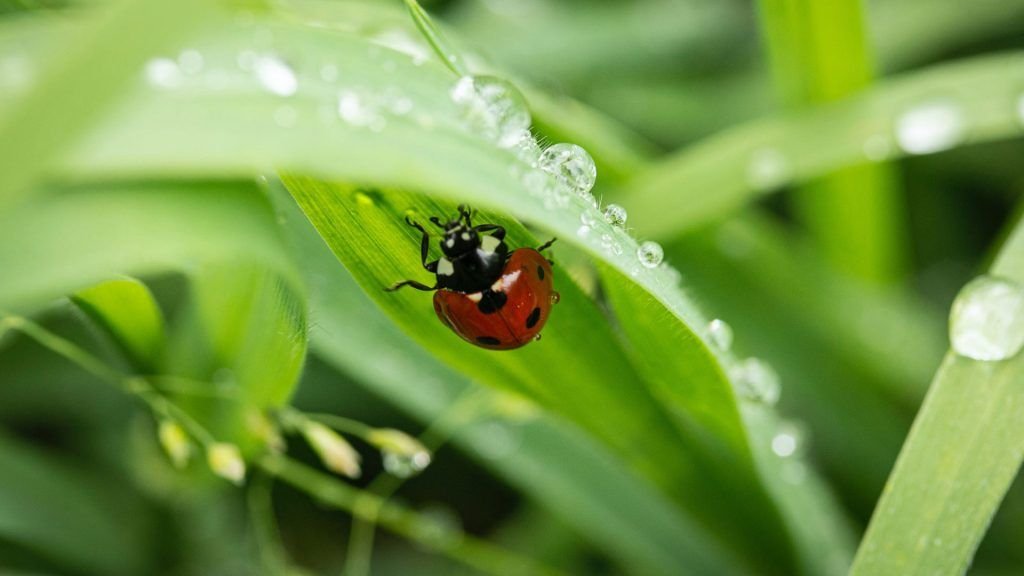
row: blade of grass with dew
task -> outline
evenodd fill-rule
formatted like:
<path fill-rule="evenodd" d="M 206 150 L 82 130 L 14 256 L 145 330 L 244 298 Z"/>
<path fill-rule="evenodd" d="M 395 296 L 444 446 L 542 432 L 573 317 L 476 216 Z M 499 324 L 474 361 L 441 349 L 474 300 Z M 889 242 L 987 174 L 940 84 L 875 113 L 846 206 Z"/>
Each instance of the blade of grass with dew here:
<path fill-rule="evenodd" d="M 542 413 L 525 421 L 499 421 L 520 439 L 517 449 L 501 457 L 490 457 L 491 426 L 475 423 L 455 433 L 454 442 L 478 461 L 556 515 L 621 565 L 644 574 L 676 574 L 682 565 L 700 574 L 733 574 L 742 570 L 732 557 L 643 478 L 630 472 L 619 459 L 584 434 Z M 314 353 L 374 392 L 424 422 L 434 422 L 472 384 L 408 339 L 370 300 L 338 262 L 288 196 L 280 209 L 306 272 L 311 293 L 311 317 L 315 320 L 311 336 Z M 498 396 L 479 389 L 490 398 L 483 403 L 499 402 Z"/>
<path fill-rule="evenodd" d="M 147 534 L 143 529 L 138 509 L 125 515 L 123 495 L 116 492 L 112 486 L 64 461 L 4 434 L 0 434 L 0 455 L 4 463 L 0 470 L 0 538 L 34 551 L 65 569 L 76 573 L 117 576 L 147 572 L 146 556 L 149 552 L 144 542 Z"/>
<path fill-rule="evenodd" d="M 950 351 L 941 365 L 899 457 L 859 549 L 851 572 L 853 576 L 884 574 L 962 574 L 969 568 L 972 558 L 1010 484 L 1017 475 L 1024 453 L 1024 354 L 1001 362 L 974 361 Z M 988 274 L 1024 284 L 1024 227 L 1018 224 Z"/>
<path fill-rule="evenodd" d="M 514 154 L 493 149 L 489 142 L 465 129 L 460 110 L 447 96 L 453 81 L 449 71 L 428 63 L 419 66 L 406 55 L 328 30 L 256 22 L 243 29 L 229 26 L 193 44 L 202 53 L 209 70 L 234 69 L 237 51 L 246 49 L 262 31 L 269 31 L 276 44 L 265 48 L 294 65 L 297 91 L 286 100 L 243 73 L 231 90 L 212 91 L 188 84 L 171 89 L 139 87 L 117 123 L 107 124 L 69 158 L 66 168 L 69 175 L 170 175 L 187 173 L 226 176 L 252 173 L 271 166 L 388 188 L 414 189 L 503 210 L 554 231 L 627 274 L 636 266 L 631 254 L 610 254 L 597 235 L 577 237 L 582 200 L 567 210 L 548 210 L 518 179 Z M 413 105 L 412 113 L 400 114 L 373 107 L 379 131 L 337 116 L 324 116 L 320 111 L 337 109 L 339 87 L 322 79 L 319 69 L 309 69 L 309 62 L 335 62 L 346 70 L 346 84 L 362 102 L 377 105 L 379 94 L 394 87 L 393 78 L 403 77 L 403 90 Z M 645 272 L 633 279 L 691 329 L 705 324 L 696 308 L 676 289 Z M 786 553 L 759 538 L 754 547 L 768 548 L 773 553 Z M 710 375 L 709 386 L 729 386 L 715 375 Z M 784 529 L 769 532 L 784 537 Z"/>
<path fill-rule="evenodd" d="M 874 75 L 874 63 L 869 49 L 862 0 L 835 0 L 826 4 L 803 0 L 760 0 L 758 4 L 763 35 L 767 39 L 768 51 L 776 83 L 788 108 L 798 110 L 803 106 L 835 101 L 858 91 L 871 83 Z M 902 237 L 903 201 L 891 165 L 880 163 L 848 167 L 804 185 L 793 196 L 796 213 L 819 243 L 826 257 L 839 268 L 858 278 L 879 283 L 888 283 L 900 278 L 906 265 L 905 243 Z"/>
<path fill-rule="evenodd" d="M 730 388 L 702 388 L 693 384 L 702 380 L 701 373 L 717 373 L 722 380 L 727 380 L 723 365 L 711 359 L 716 357 L 700 350 L 707 345 L 681 324 L 659 319 L 670 316 L 670 312 L 645 296 L 639 287 L 629 282 L 619 273 L 602 267 L 603 284 L 639 369 L 652 384 L 656 395 L 671 411 L 684 434 L 693 435 L 708 443 L 707 451 L 718 456 L 713 462 L 724 469 L 718 476 L 726 481 L 740 479 L 747 474 L 760 477 L 771 492 L 785 519 L 803 574 L 843 574 L 852 556 L 853 540 L 851 527 L 844 521 L 844 514 L 823 483 L 812 473 L 803 472 L 799 481 L 789 480 L 794 466 L 806 472 L 807 463 L 785 461 L 772 453 L 770 446 L 779 426 L 778 415 L 768 406 L 740 406 Z M 724 428 L 730 428 L 721 409 L 722 404 L 731 405 L 736 412 L 727 416 L 739 419 L 742 412 L 744 438 L 731 438 Z M 733 442 L 742 447 L 725 446 L 724 442 Z M 651 330 L 654 325 L 664 326 L 659 330 Z"/>
<path fill-rule="evenodd" d="M 9 206 L 28 194 L 35 178 L 45 169 L 55 153 L 66 149 L 76 136 L 90 126 L 131 83 L 150 54 L 180 40 L 209 19 L 209 3 L 198 0 L 121 0 L 92 6 L 100 15 L 64 33 L 60 41 L 75 49 L 51 52 L 49 60 L 39 64 L 43 69 L 29 90 L 7 106 L 0 116 L 0 141 L 18 144 L 6 147 L 0 158 L 0 207 Z"/>
<path fill-rule="evenodd" d="M 143 373 L 153 373 L 160 362 L 165 349 L 166 341 L 164 318 L 161 310 L 146 285 L 135 279 L 126 277 L 107 281 L 75 293 L 71 299 L 86 315 L 104 329 L 135 369 Z"/>
<path fill-rule="evenodd" d="M 755 479 L 734 468 L 722 477 L 711 473 L 716 455 L 701 451 L 689 436 L 678 433 L 638 379 L 594 304 L 567 278 L 558 280 L 562 299 L 545 330 L 545 340 L 515 352 L 499 354 L 466 345 L 438 321 L 427 296 L 421 293 L 389 294 L 382 289 L 400 279 L 422 276 L 417 249 L 418 234 L 403 221 L 406 214 L 422 220 L 428 215 L 454 213 L 455 204 L 430 201 L 420 195 L 387 191 L 377 191 L 289 176 L 283 182 L 327 244 L 375 302 L 421 344 L 448 363 L 481 383 L 520 394 L 580 425 L 619 454 L 635 470 L 647 476 L 703 522 L 717 526 L 724 537 L 740 550 L 758 548 L 757 555 L 786 554 L 784 533 L 760 529 L 778 522 L 775 512 Z M 517 223 L 485 212 L 476 220 L 500 224 L 510 232 L 506 240 L 516 247 L 540 244 Z M 743 526 L 721 524 L 721 518 L 751 517 Z M 740 425 L 726 414 L 720 417 L 728 423 L 709 432 L 721 436 L 725 427 Z M 728 498 L 717 498 L 730 475 L 735 482 Z M 693 381 L 705 389 L 713 387 L 713 381 Z M 722 440 L 734 449 L 736 434 Z M 766 532 L 777 540 L 769 542 Z"/>
<path fill-rule="evenodd" d="M 624 198 L 642 233 L 654 236 L 669 236 L 721 217 L 770 191 L 757 184 L 763 183 L 766 169 L 776 182 L 799 183 L 846 166 L 864 164 L 871 158 L 893 159 L 910 151 L 938 150 L 960 145 L 1016 137 L 1020 132 L 1017 105 L 1024 79 L 1024 54 L 1015 52 L 971 58 L 960 62 L 939 65 L 882 81 L 860 95 L 800 112 L 758 120 L 728 130 L 668 157 L 636 177 Z M 936 136 L 924 143 L 914 139 L 914 125 L 923 121 L 922 112 L 939 117 Z"/>

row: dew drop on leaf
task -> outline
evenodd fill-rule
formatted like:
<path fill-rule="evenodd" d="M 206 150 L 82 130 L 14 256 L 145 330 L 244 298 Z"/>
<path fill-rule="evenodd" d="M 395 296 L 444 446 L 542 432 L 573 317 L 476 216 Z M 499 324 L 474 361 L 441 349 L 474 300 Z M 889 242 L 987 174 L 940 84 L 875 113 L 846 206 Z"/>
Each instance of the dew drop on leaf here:
<path fill-rule="evenodd" d="M 166 89 L 175 88 L 181 85 L 182 79 L 182 73 L 178 65 L 175 61 L 168 58 L 155 58 L 148 61 L 145 66 L 145 76 L 148 83 L 154 87 Z"/>
<path fill-rule="evenodd" d="M 774 453 L 781 458 L 788 458 L 801 455 L 805 449 L 805 433 L 803 427 L 793 422 L 786 421 L 781 423 L 771 440 L 771 448 Z"/>
<path fill-rule="evenodd" d="M 949 325 L 951 346 L 956 353 L 967 358 L 984 361 L 998 361 L 1007 359 L 1017 354 L 1024 345 L 1024 288 L 1010 280 L 986 276 L 981 276 L 967 284 L 958 295 L 952 307 Z"/>
<path fill-rule="evenodd" d="M 787 159 L 780 151 L 770 148 L 756 150 L 752 155 L 747 170 L 748 181 L 751 187 L 758 190 L 768 191 L 776 189 L 784 185 L 790 179 L 790 168 Z"/>
<path fill-rule="evenodd" d="M 452 100 L 463 108 L 470 129 L 481 133 L 486 137 L 494 141 L 502 148 L 510 148 L 517 145 L 531 125 L 531 117 L 524 98 L 516 88 L 509 83 L 499 78 L 487 76 L 467 76 L 460 79 L 452 89 L 450 93 Z"/>
<path fill-rule="evenodd" d="M 608 204 L 603 211 L 605 218 L 611 225 L 622 228 L 626 224 L 628 216 L 626 209 L 616 204 Z"/>
<path fill-rule="evenodd" d="M 259 83 L 268 91 L 279 96 L 290 96 L 296 93 L 298 86 L 298 79 L 293 69 L 281 59 L 275 56 L 261 56 L 254 62 L 254 70 Z"/>
<path fill-rule="evenodd" d="M 920 105 L 910 109 L 901 114 L 896 123 L 896 134 L 897 142 L 904 151 L 910 154 L 929 154 L 952 148 L 962 139 L 965 127 L 963 117 L 959 108 L 951 102 L 940 101 Z"/>
<path fill-rule="evenodd" d="M 708 329 L 711 341 L 715 346 L 719 350 L 724 352 L 730 350 L 733 339 L 733 332 L 731 326 L 721 319 L 714 319 L 708 324 Z"/>
<path fill-rule="evenodd" d="M 383 466 L 388 473 L 399 478 L 408 478 L 417 475 L 427 468 L 431 462 L 431 458 L 430 453 L 424 450 L 409 454 L 397 452 L 385 452 L 383 456 Z"/>
<path fill-rule="evenodd" d="M 637 255 L 638 259 L 643 266 L 647 268 L 655 268 L 662 263 L 664 256 L 664 251 L 660 244 L 652 241 L 645 241 L 638 246 L 637 251 Z"/>
<path fill-rule="evenodd" d="M 539 159 L 539 167 L 554 176 L 562 184 L 578 195 L 588 195 L 596 180 L 597 174 L 595 163 L 589 154 L 580 146 L 567 143 L 559 143 L 551 146 L 544 150 Z"/>
<path fill-rule="evenodd" d="M 772 406 L 776 404 L 781 393 L 781 387 L 778 375 L 770 365 L 757 358 L 748 358 L 730 369 L 729 373 L 740 396 L 746 399 Z"/>

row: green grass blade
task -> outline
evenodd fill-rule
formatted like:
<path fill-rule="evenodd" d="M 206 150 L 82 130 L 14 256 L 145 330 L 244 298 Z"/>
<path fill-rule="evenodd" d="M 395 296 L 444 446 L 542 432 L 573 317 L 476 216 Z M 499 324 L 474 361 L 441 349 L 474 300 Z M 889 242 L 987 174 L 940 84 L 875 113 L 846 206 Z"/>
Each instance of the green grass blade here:
<path fill-rule="evenodd" d="M 798 110 L 803 105 L 834 101 L 867 87 L 874 75 L 861 0 L 840 0 L 824 3 L 802 0 L 760 0 L 761 29 L 766 35 L 772 67 L 786 104 Z M 826 256 L 838 267 L 857 277 L 878 282 L 892 281 L 902 274 L 906 258 L 901 237 L 902 202 L 891 168 L 884 163 L 847 168 L 802 187 L 793 198 L 799 216 L 819 242 Z"/>
<path fill-rule="evenodd" d="M 625 568 L 644 574 L 676 574 L 682 565 L 699 574 L 734 574 L 741 570 L 734 559 L 645 479 L 629 472 L 622 461 L 589 437 L 552 418 L 541 415 L 527 421 L 491 421 L 465 429 L 454 437 L 457 444 L 482 464 L 552 512 Z M 472 384 L 415 344 L 364 294 L 297 209 L 289 197 L 282 209 L 310 282 L 312 317 L 316 319 L 311 342 L 315 354 L 377 394 L 426 423 L 437 420 Z M 489 457 L 493 426 L 500 426 L 519 438 L 519 448 L 502 457 Z M 319 399 L 311 399 L 311 409 Z"/>
<path fill-rule="evenodd" d="M 0 308 L 32 307 L 122 274 L 145 275 L 184 270 L 200 261 L 257 261 L 283 275 L 296 277 L 279 240 L 269 233 L 276 225 L 267 202 L 252 187 L 221 184 L 149 184 L 83 187 L 50 194 L 0 216 L 0 265 L 5 271 L 4 283 L 0 283 Z"/>
<path fill-rule="evenodd" d="M 933 574 L 960 574 L 965 573 L 1002 499 L 1019 470 L 1024 453 L 1024 376 L 1024 354 L 1002 362 L 975 361 L 950 352 L 943 362 L 905 444 L 856 556 L 852 576 L 884 574 L 918 575 Z M 1024 283 L 1024 227 L 1018 225 L 999 255 L 989 274 Z"/>
<path fill-rule="evenodd" d="M 442 33 L 435 25 L 429 16 L 416 0 L 405 0 L 405 3 L 416 26 L 437 54 L 440 61 L 458 76 L 466 76 L 469 72 L 462 60 L 452 48 Z"/>
<path fill-rule="evenodd" d="M 0 113 L 0 141 L 9 143 L 0 157 L 0 207 L 7 206 L 29 193 L 34 180 L 58 151 L 64 151 L 80 132 L 88 127 L 131 85 L 142 65 L 151 54 L 183 38 L 209 18 L 209 3 L 198 0 L 121 0 L 95 6 L 101 13 L 80 27 L 63 31 L 62 42 L 74 48 L 52 53 L 33 88 Z"/>
<path fill-rule="evenodd" d="M 800 183 L 843 167 L 868 163 L 870 157 L 891 159 L 906 154 L 897 142 L 897 126 L 900 116 L 920 106 L 937 106 L 949 113 L 947 126 L 950 146 L 1016 137 L 1019 133 L 1018 100 L 1024 80 L 1023 54 L 1006 53 L 935 66 L 885 81 L 857 96 L 797 113 L 755 121 L 732 128 L 673 155 L 638 176 L 629 186 L 628 206 L 642 232 L 655 236 L 673 235 L 738 209 L 784 183 Z"/>
<path fill-rule="evenodd" d="M 136 279 L 122 278 L 105 282 L 78 292 L 72 296 L 72 301 L 91 319 L 104 328 L 137 371 L 151 374 L 160 362 L 166 342 L 164 319 L 161 310 L 147 287 Z"/>

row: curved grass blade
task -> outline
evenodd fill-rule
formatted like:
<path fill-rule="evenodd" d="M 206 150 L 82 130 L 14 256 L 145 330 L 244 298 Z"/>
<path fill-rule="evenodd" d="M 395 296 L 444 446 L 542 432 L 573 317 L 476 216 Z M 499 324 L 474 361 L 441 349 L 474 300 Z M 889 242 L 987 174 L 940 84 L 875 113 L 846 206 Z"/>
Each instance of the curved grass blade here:
<path fill-rule="evenodd" d="M 874 159 L 893 159 L 909 151 L 940 150 L 959 145 L 1016 137 L 1020 131 L 1018 104 L 1024 82 L 1024 53 L 1004 53 L 936 66 L 881 82 L 863 94 L 813 109 L 739 125 L 673 155 L 637 176 L 628 188 L 628 206 L 641 231 L 652 236 L 670 236 L 725 215 L 784 184 L 799 183 L 843 167 L 864 164 Z M 924 142 L 914 140 L 913 124 L 926 116 L 906 116 L 912 112 L 930 114 L 939 125 L 933 138 Z M 899 122 L 904 123 L 901 149 Z"/>
<path fill-rule="evenodd" d="M 625 568 L 642 574 L 675 575 L 683 565 L 699 574 L 733 574 L 742 570 L 739 564 L 642 477 L 633 474 L 605 448 L 570 426 L 542 414 L 526 421 L 492 421 L 470 427 L 456 434 L 454 441 L 470 455 L 563 520 Z M 337 265 L 337 260 L 288 197 L 282 209 L 309 282 L 311 294 L 311 316 L 316 319 L 311 345 L 315 354 L 384 398 L 424 422 L 433 422 L 472 385 L 466 378 L 444 365 L 401 332 L 362 291 L 350 275 Z M 502 457 L 492 457 L 490 439 L 497 424 L 519 439 L 518 448 Z M 498 394 L 487 393 L 490 402 L 499 402 Z"/>
<path fill-rule="evenodd" d="M 962 357 L 950 351 L 942 363 L 893 470 L 856 557 L 851 575 L 898 574 L 912 575 L 965 573 L 1002 499 L 1019 470 L 1024 454 L 1024 355 L 1001 362 L 981 362 Z M 992 275 L 1024 283 L 1024 227 L 1018 224 L 990 271 Z"/>
<path fill-rule="evenodd" d="M 101 325 L 114 341 L 135 369 L 143 373 L 153 373 L 160 362 L 166 343 L 164 317 L 152 294 L 144 284 L 131 277 L 107 281 L 76 293 L 70 298 L 89 318 Z"/>

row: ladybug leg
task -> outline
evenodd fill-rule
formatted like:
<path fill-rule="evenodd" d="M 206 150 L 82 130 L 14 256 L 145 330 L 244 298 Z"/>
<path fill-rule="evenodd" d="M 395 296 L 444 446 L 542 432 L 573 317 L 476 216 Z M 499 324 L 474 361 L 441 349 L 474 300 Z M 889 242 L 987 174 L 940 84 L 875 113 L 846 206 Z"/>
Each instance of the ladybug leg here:
<path fill-rule="evenodd" d="M 471 220 L 471 210 L 468 206 L 464 204 L 460 204 L 458 207 L 459 214 L 459 218 L 464 219 L 466 223 L 467 227 L 472 227 Z"/>
<path fill-rule="evenodd" d="M 422 291 L 433 291 L 437 289 L 437 286 L 431 287 L 427 286 L 419 282 L 412 280 L 408 280 L 397 283 L 390 287 L 385 289 L 386 292 L 392 292 L 406 286 Z"/>
<path fill-rule="evenodd" d="M 549 248 L 556 242 L 557 238 L 552 238 L 552 239 L 545 243 L 539 247 L 537 249 L 538 252 L 542 252 L 547 249 Z"/>
<path fill-rule="evenodd" d="M 427 256 L 428 254 L 430 237 L 426 230 L 419 224 L 406 217 L 407 224 L 417 229 L 422 233 L 421 244 L 421 262 L 424 268 L 432 272 L 436 272 L 436 262 L 432 263 L 427 263 Z"/>
<path fill-rule="evenodd" d="M 491 236 L 499 240 L 504 240 L 507 231 L 502 226 L 491 224 L 484 224 L 472 228 L 478 233 L 494 232 Z"/>

